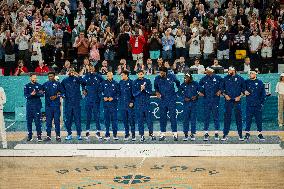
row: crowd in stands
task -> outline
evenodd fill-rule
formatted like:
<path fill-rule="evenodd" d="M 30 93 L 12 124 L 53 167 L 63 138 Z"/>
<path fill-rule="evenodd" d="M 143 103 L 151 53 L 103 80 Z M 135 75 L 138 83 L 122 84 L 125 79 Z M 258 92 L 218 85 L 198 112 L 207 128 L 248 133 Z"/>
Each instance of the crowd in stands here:
<path fill-rule="evenodd" d="M 284 11 L 279 0 L 270 1 L 266 0 L 3 0 L 0 4 L 0 66 L 5 76 L 11 75 L 20 76 L 32 71 L 41 74 L 54 71 L 65 76 L 71 67 L 75 68 L 80 75 L 84 75 L 88 70 L 91 64 L 95 66 L 97 71 L 104 75 L 109 71 L 119 74 L 124 70 L 128 70 L 134 73 L 142 69 L 148 75 L 155 74 L 162 65 L 175 74 L 196 70 L 198 74 L 203 73 L 207 66 L 228 68 L 235 60 L 241 62 L 238 69 L 244 72 L 257 68 L 261 71 L 262 67 L 261 60 L 284 59 L 284 31 L 283 16 Z"/>

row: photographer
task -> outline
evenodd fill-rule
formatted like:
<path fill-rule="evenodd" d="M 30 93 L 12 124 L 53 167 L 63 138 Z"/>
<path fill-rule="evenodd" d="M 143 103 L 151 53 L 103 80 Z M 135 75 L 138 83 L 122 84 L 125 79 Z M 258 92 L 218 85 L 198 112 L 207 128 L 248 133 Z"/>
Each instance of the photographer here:
<path fill-rule="evenodd" d="M 25 73 L 28 73 L 28 69 L 24 66 L 24 61 L 23 60 L 19 60 L 18 62 L 18 66 L 15 70 L 15 74 L 13 75 L 18 76 L 19 76 Z"/>
<path fill-rule="evenodd" d="M 162 39 L 162 45 L 163 47 L 162 56 L 164 60 L 172 60 L 172 48 L 174 44 L 175 41 L 173 36 L 171 36 L 171 32 L 172 32 L 171 28 L 169 28 L 165 31 L 165 35 Z"/>

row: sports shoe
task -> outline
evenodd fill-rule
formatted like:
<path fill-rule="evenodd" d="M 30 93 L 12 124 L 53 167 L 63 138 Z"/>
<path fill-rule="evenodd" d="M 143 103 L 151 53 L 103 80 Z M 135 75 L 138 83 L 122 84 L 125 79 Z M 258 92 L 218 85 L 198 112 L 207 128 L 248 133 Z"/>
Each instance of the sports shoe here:
<path fill-rule="evenodd" d="M 131 139 L 132 141 L 136 141 L 136 139 L 135 135 L 132 135 Z"/>
<path fill-rule="evenodd" d="M 113 140 L 118 141 L 120 139 L 116 136 L 117 135 L 113 136 Z"/>
<path fill-rule="evenodd" d="M 228 139 L 227 135 L 223 135 L 222 139 L 220 140 L 223 141 L 227 141 Z"/>
<path fill-rule="evenodd" d="M 164 136 L 160 136 L 159 139 L 159 141 L 163 141 L 167 138 Z"/>
<path fill-rule="evenodd" d="M 175 134 L 173 134 L 173 137 L 174 141 L 178 141 L 178 136 L 175 132 Z"/>
<path fill-rule="evenodd" d="M 104 140 L 109 141 L 110 140 L 110 136 L 106 136 L 105 135 Z"/>
<path fill-rule="evenodd" d="M 48 136 L 43 140 L 46 142 L 50 142 L 51 141 L 51 137 L 49 136 Z"/>
<path fill-rule="evenodd" d="M 91 133 L 87 132 L 86 133 L 85 139 L 88 140 L 89 140 L 90 136 L 90 134 Z"/>
<path fill-rule="evenodd" d="M 190 136 L 190 140 L 193 141 L 195 141 L 196 140 L 194 135 L 193 132 Z"/>
<path fill-rule="evenodd" d="M 204 138 L 203 140 L 206 141 L 210 140 L 209 139 L 209 134 L 207 133 L 205 133 Z"/>
<path fill-rule="evenodd" d="M 243 139 L 242 135 L 239 136 L 239 141 L 244 141 L 244 137 Z"/>
<path fill-rule="evenodd" d="M 262 134 L 259 134 L 258 137 L 260 141 L 265 141 L 265 139 Z"/>
<path fill-rule="evenodd" d="M 29 142 L 33 141 L 33 138 L 30 134 L 27 139 L 28 143 Z"/>
<path fill-rule="evenodd" d="M 60 136 L 56 136 L 56 140 L 57 142 L 61 142 L 61 137 Z"/>
<path fill-rule="evenodd" d="M 141 135 L 140 142 L 144 142 L 145 140 L 145 139 L 144 135 Z"/>
<path fill-rule="evenodd" d="M 72 140 L 72 135 L 67 135 L 69 136 L 66 136 L 65 140 Z"/>
<path fill-rule="evenodd" d="M 153 134 L 149 134 L 150 137 L 153 142 L 154 140 L 155 142 L 156 138 Z"/>
<path fill-rule="evenodd" d="M 250 136 L 250 134 L 248 133 L 246 133 L 244 138 L 245 140 L 249 140 Z"/>
<path fill-rule="evenodd" d="M 214 138 L 215 141 L 219 141 L 220 140 L 219 135 L 218 133 L 215 133 Z"/>
<path fill-rule="evenodd" d="M 126 134 L 124 138 L 124 141 L 128 141 L 130 139 L 130 135 L 128 134 Z"/>
<path fill-rule="evenodd" d="M 40 142 L 42 142 L 43 141 L 41 135 L 38 135 L 37 137 L 37 141 Z"/>
<path fill-rule="evenodd" d="M 77 135 L 77 140 L 82 140 L 82 139 L 81 135 Z"/>
<path fill-rule="evenodd" d="M 188 141 L 188 134 L 185 134 L 184 139 L 183 137 L 183 141 Z"/>
<path fill-rule="evenodd" d="M 102 140 L 102 138 L 100 134 L 100 132 L 96 132 L 96 135 L 95 135 L 97 139 Z"/>

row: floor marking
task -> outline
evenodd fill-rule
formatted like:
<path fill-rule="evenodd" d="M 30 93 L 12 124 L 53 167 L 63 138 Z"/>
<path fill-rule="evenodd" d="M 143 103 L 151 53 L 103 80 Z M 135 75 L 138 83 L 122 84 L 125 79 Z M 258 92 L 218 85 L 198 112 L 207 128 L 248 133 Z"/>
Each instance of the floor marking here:
<path fill-rule="evenodd" d="M 16 121 L 12 123 L 7 127 L 6 127 L 5 131 L 6 130 L 8 129 L 16 123 Z"/>

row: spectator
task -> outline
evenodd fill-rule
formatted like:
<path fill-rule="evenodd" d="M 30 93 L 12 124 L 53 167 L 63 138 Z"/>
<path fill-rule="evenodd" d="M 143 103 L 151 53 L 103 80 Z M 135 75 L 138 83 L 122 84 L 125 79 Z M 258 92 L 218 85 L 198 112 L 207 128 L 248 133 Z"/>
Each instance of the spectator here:
<path fill-rule="evenodd" d="M 132 55 L 134 61 L 136 61 L 142 59 L 143 59 L 143 48 L 146 42 L 144 36 L 142 35 L 142 31 L 137 28 L 135 28 L 135 30 L 132 34 L 130 38 L 129 45 L 130 43 Z"/>
<path fill-rule="evenodd" d="M 153 66 L 152 60 L 150 59 L 151 58 L 147 59 L 146 65 L 145 72 L 146 75 L 154 75 L 156 71 L 154 67 Z"/>
<path fill-rule="evenodd" d="M 42 62 L 43 61 L 41 47 L 42 45 L 39 40 L 39 36 L 38 34 L 34 34 L 36 35 L 32 38 L 32 42 L 31 51 L 32 52 L 31 59 L 31 65 L 29 69 L 29 67 L 27 68 L 31 71 L 34 71 L 39 62 Z"/>
<path fill-rule="evenodd" d="M 211 68 L 221 68 L 222 67 L 219 63 L 218 59 L 216 57 L 213 61 L 213 65 L 211 65 Z"/>
<path fill-rule="evenodd" d="M 180 74 L 180 73 L 184 73 L 184 74 L 188 72 L 189 68 L 185 63 L 185 61 L 184 57 L 180 57 L 179 59 L 176 59 L 173 65 L 173 69 L 175 73 Z"/>
<path fill-rule="evenodd" d="M 144 70 L 145 70 L 145 68 L 142 60 L 140 59 L 141 60 L 137 60 L 134 68 L 134 72 L 137 73 L 139 72 L 137 71 Z"/>
<path fill-rule="evenodd" d="M 100 55 L 99 48 L 98 50 L 99 45 L 97 41 L 97 38 L 94 36 L 90 38 L 90 54 L 89 52 L 90 56 L 90 60 L 92 65 L 95 66 L 98 62 L 100 59 Z"/>
<path fill-rule="evenodd" d="M 195 64 L 190 67 L 192 69 L 197 69 L 198 70 L 198 74 L 204 74 L 205 70 L 204 66 L 200 64 L 200 59 L 199 58 L 195 58 L 194 63 Z"/>
<path fill-rule="evenodd" d="M 18 46 L 18 50 L 19 50 L 18 54 L 18 58 L 25 61 L 26 63 L 29 59 L 29 42 L 30 36 L 26 34 L 26 30 L 24 29 L 22 29 L 20 33 L 21 34 L 16 37 L 15 42 Z"/>
<path fill-rule="evenodd" d="M 16 69 L 15 68 L 15 72 L 14 75 L 17 76 L 24 75 L 22 74 L 28 73 L 28 71 L 27 67 L 24 66 L 24 61 L 23 60 L 19 60 L 18 63 L 18 65 Z"/>
<path fill-rule="evenodd" d="M 59 41 L 56 45 L 55 49 L 54 50 L 54 56 L 55 64 L 58 70 L 61 70 L 63 68 L 64 60 L 64 56 L 65 54 L 62 48 L 62 45 Z"/>
<path fill-rule="evenodd" d="M 190 40 L 188 41 L 189 47 L 189 57 L 192 59 L 196 57 L 198 57 L 198 59 L 201 55 L 201 41 L 200 36 L 195 28 L 194 30 L 193 28 L 193 34 L 191 36 Z"/>
<path fill-rule="evenodd" d="M 60 73 L 60 75 L 69 75 L 69 69 L 71 68 L 71 64 L 70 61 L 66 60 L 64 64 L 64 66 Z"/>
<path fill-rule="evenodd" d="M 49 68 L 45 65 L 43 61 L 41 61 L 43 60 L 39 61 L 38 66 L 35 70 L 35 74 L 36 73 L 40 74 L 47 73 L 49 72 Z"/>
<path fill-rule="evenodd" d="M 157 60 L 160 56 L 161 43 L 162 43 L 160 36 L 157 29 L 155 28 L 153 28 L 152 31 L 150 38 L 148 39 L 149 47 L 150 59 L 155 60 Z"/>
<path fill-rule="evenodd" d="M 226 30 L 226 27 L 222 27 L 222 28 L 218 36 L 217 45 L 217 56 L 218 60 L 222 60 L 224 59 L 228 60 L 229 58 L 229 51 L 230 45 L 229 45 L 230 43 L 229 36 Z"/>
<path fill-rule="evenodd" d="M 128 47 L 128 43 L 130 39 L 130 28 L 128 24 L 126 24 L 122 26 L 122 32 L 118 34 L 117 42 L 119 47 L 117 53 L 118 51 L 117 55 L 119 59 L 128 59 L 128 51 L 129 51 Z"/>
<path fill-rule="evenodd" d="M 107 75 L 108 72 L 112 72 L 112 67 L 108 65 L 108 61 L 104 60 L 102 63 L 102 65 L 100 69 L 99 70 L 100 74 L 105 75 Z"/>
<path fill-rule="evenodd" d="M 172 60 L 173 55 L 172 54 L 172 49 L 175 41 L 173 36 L 171 36 L 171 34 L 172 30 L 169 28 L 165 31 L 165 35 L 162 39 L 162 45 L 163 47 L 162 56 L 164 60 Z"/>
<path fill-rule="evenodd" d="M 114 40 L 114 34 L 111 32 L 110 27 L 111 26 L 107 26 L 105 30 L 104 37 L 104 45 L 105 49 L 104 56 L 105 60 L 109 61 L 113 61 L 114 59 L 114 43 L 115 45 Z"/>
<path fill-rule="evenodd" d="M 11 73 L 12 75 L 15 68 L 15 41 L 13 36 L 11 36 L 11 34 L 10 30 L 6 30 L 5 34 L 6 34 L 5 38 L 3 40 L 3 46 L 5 54 L 4 72 L 5 77 L 6 76 L 9 76 Z"/>
<path fill-rule="evenodd" d="M 245 35 L 244 34 L 244 29 L 241 25 L 238 29 L 238 33 L 239 34 L 235 35 L 233 43 L 234 43 L 234 47 L 235 51 L 236 59 L 242 59 L 247 56 L 247 51 L 246 53 L 247 45 L 247 40 Z"/>
<path fill-rule="evenodd" d="M 256 30 L 254 30 L 253 33 L 254 34 L 249 37 L 248 45 L 249 43 L 250 57 L 251 59 L 256 60 L 259 58 L 259 53 L 261 49 L 263 39 L 258 35 L 258 31 Z"/>
<path fill-rule="evenodd" d="M 89 43 L 87 38 L 85 38 L 85 36 L 84 32 L 80 32 L 79 36 L 75 39 L 74 47 L 77 48 L 77 69 L 79 70 L 83 62 L 84 58 L 88 56 L 89 50 Z"/>
<path fill-rule="evenodd" d="M 130 71 L 130 67 L 126 64 L 126 60 L 125 59 L 121 59 L 120 62 L 120 63 L 117 68 L 116 74 L 121 75 L 122 72 L 125 71 Z"/>
<path fill-rule="evenodd" d="M 175 41 L 176 53 L 176 58 L 185 57 L 186 55 L 186 37 L 183 32 L 181 28 L 179 28 L 176 33 Z"/>
<path fill-rule="evenodd" d="M 216 47 L 216 43 L 215 38 L 212 33 L 211 34 L 208 30 L 204 30 L 204 34 L 202 38 L 201 39 L 201 47 L 203 48 L 201 48 L 203 52 L 203 57 L 205 60 L 209 59 L 213 59 L 211 58 L 214 57 L 214 52 Z"/>
<path fill-rule="evenodd" d="M 83 65 L 81 66 L 79 74 L 80 76 L 85 75 L 89 72 L 90 68 L 91 65 L 89 60 L 88 57 L 85 57 L 83 61 Z"/>

